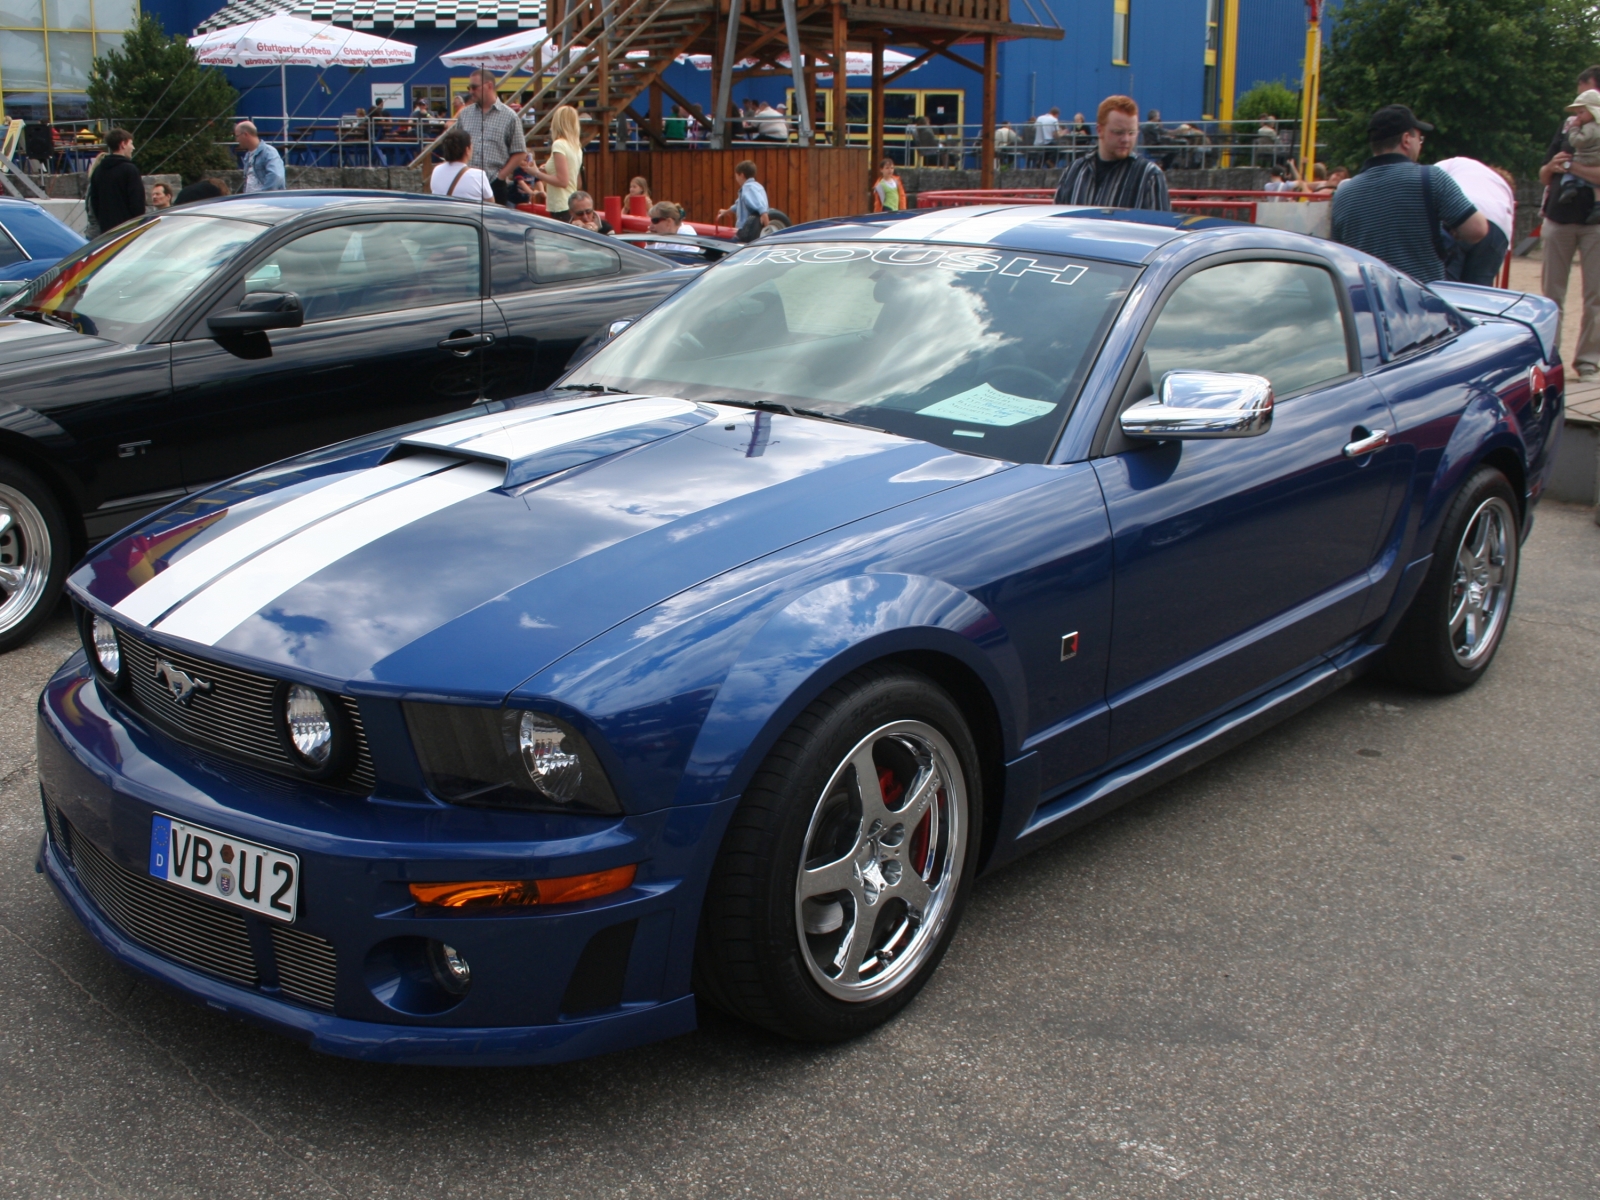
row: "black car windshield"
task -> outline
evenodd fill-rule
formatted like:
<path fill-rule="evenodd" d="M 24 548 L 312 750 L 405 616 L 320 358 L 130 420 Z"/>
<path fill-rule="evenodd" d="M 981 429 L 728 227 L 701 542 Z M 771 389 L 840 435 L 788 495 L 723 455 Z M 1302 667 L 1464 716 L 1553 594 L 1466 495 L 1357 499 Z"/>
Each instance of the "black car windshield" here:
<path fill-rule="evenodd" d="M 66 258 L 5 304 L 0 316 L 31 312 L 72 326 L 80 332 L 132 344 L 140 343 L 222 265 L 269 228 L 259 224 L 197 215 L 177 214 L 151 219 L 101 240 Z"/>
<path fill-rule="evenodd" d="M 717 265 L 652 311 L 573 372 L 572 381 L 714 401 L 780 404 L 933 442 L 954 449 L 1023 462 L 1045 462 L 1094 354 L 1139 269 L 1131 266 L 974 247 L 872 242 L 751 247 Z"/>

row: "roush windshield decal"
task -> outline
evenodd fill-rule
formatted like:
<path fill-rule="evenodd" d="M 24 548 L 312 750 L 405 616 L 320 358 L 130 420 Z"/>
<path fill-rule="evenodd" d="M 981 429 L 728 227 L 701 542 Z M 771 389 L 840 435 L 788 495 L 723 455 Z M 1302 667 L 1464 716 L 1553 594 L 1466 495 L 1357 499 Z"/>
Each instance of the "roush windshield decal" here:
<path fill-rule="evenodd" d="M 771 263 L 778 264 L 835 264 L 866 260 L 906 268 L 936 268 L 964 273 L 996 273 L 1010 277 L 1033 277 L 1069 287 L 1085 274 L 1089 268 L 1078 264 L 1054 265 L 1034 257 L 960 248 L 948 249 L 924 246 L 891 246 L 847 245 L 818 247 L 776 247 L 759 249 L 749 256 L 739 256 L 729 260 L 722 269 Z"/>

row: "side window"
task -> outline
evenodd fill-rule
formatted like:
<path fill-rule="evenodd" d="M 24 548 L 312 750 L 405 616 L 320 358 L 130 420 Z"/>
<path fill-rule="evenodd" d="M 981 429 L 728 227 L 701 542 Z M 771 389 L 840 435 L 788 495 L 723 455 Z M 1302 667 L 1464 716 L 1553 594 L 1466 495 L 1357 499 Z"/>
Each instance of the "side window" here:
<path fill-rule="evenodd" d="M 1280 397 L 1343 376 L 1351 371 L 1344 319 L 1333 278 L 1327 270 L 1305 264 L 1276 261 L 1240 261 L 1209 268 L 1187 278 L 1167 300 L 1146 342 L 1152 379 L 1157 385 L 1165 372 L 1180 369 L 1243 372 L 1267 377 Z"/>
<path fill-rule="evenodd" d="M 301 297 L 307 323 L 343 317 L 410 309 L 478 299 L 481 291 L 479 233 L 474 225 L 431 221 L 389 221 L 346 225 L 312 232 L 281 246 L 249 272 L 245 291 L 292 291 Z"/>
<path fill-rule="evenodd" d="M 613 248 L 603 244 L 542 229 L 530 229 L 527 236 L 529 267 L 538 283 L 542 284 L 602 277 L 618 273 L 621 268 L 621 255 Z"/>
<path fill-rule="evenodd" d="M 1377 266 L 1364 266 L 1363 272 L 1372 292 L 1377 298 L 1376 310 L 1383 342 L 1383 358 L 1392 360 L 1450 338 L 1463 327 L 1464 321 L 1437 295 L 1409 278 Z"/>

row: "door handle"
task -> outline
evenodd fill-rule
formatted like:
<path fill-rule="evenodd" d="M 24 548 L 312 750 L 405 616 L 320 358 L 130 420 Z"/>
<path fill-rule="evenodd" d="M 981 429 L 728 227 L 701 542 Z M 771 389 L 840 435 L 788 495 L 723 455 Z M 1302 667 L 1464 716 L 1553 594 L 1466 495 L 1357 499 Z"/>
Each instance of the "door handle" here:
<path fill-rule="evenodd" d="M 1343 447 L 1343 455 L 1348 458 L 1355 458 L 1368 454 L 1381 448 L 1389 443 L 1390 438 L 1389 431 L 1380 429 L 1367 432 L 1358 426 L 1352 435 L 1365 433 L 1365 436 L 1360 436 Z"/>
<path fill-rule="evenodd" d="M 438 347 L 450 351 L 460 357 L 465 357 L 475 348 L 491 346 L 494 342 L 494 334 L 485 332 L 476 333 L 457 332 L 437 343 Z"/>

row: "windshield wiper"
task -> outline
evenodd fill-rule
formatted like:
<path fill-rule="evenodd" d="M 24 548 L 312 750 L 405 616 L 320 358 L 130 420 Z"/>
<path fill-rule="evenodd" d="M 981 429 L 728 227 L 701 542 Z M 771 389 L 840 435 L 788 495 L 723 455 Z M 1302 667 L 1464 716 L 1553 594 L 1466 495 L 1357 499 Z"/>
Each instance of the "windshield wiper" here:
<path fill-rule="evenodd" d="M 551 390 L 573 390 L 587 392 L 626 395 L 637 394 L 624 389 L 594 383 L 571 384 L 559 385 Z"/>
<path fill-rule="evenodd" d="M 786 415 L 806 417 L 872 430 L 878 432 L 889 432 L 878 427 L 870 426 L 858 421 L 812 409 L 799 407 L 776 401 L 764 400 L 741 400 L 719 399 L 713 402 L 736 407 L 745 407 L 765 411 L 782 413 Z"/>
<path fill-rule="evenodd" d="M 55 314 L 36 309 L 19 309 L 7 314 L 13 317 L 30 320 L 37 323 L 55 325 L 75 332 L 79 332 L 76 326 L 70 321 Z"/>

